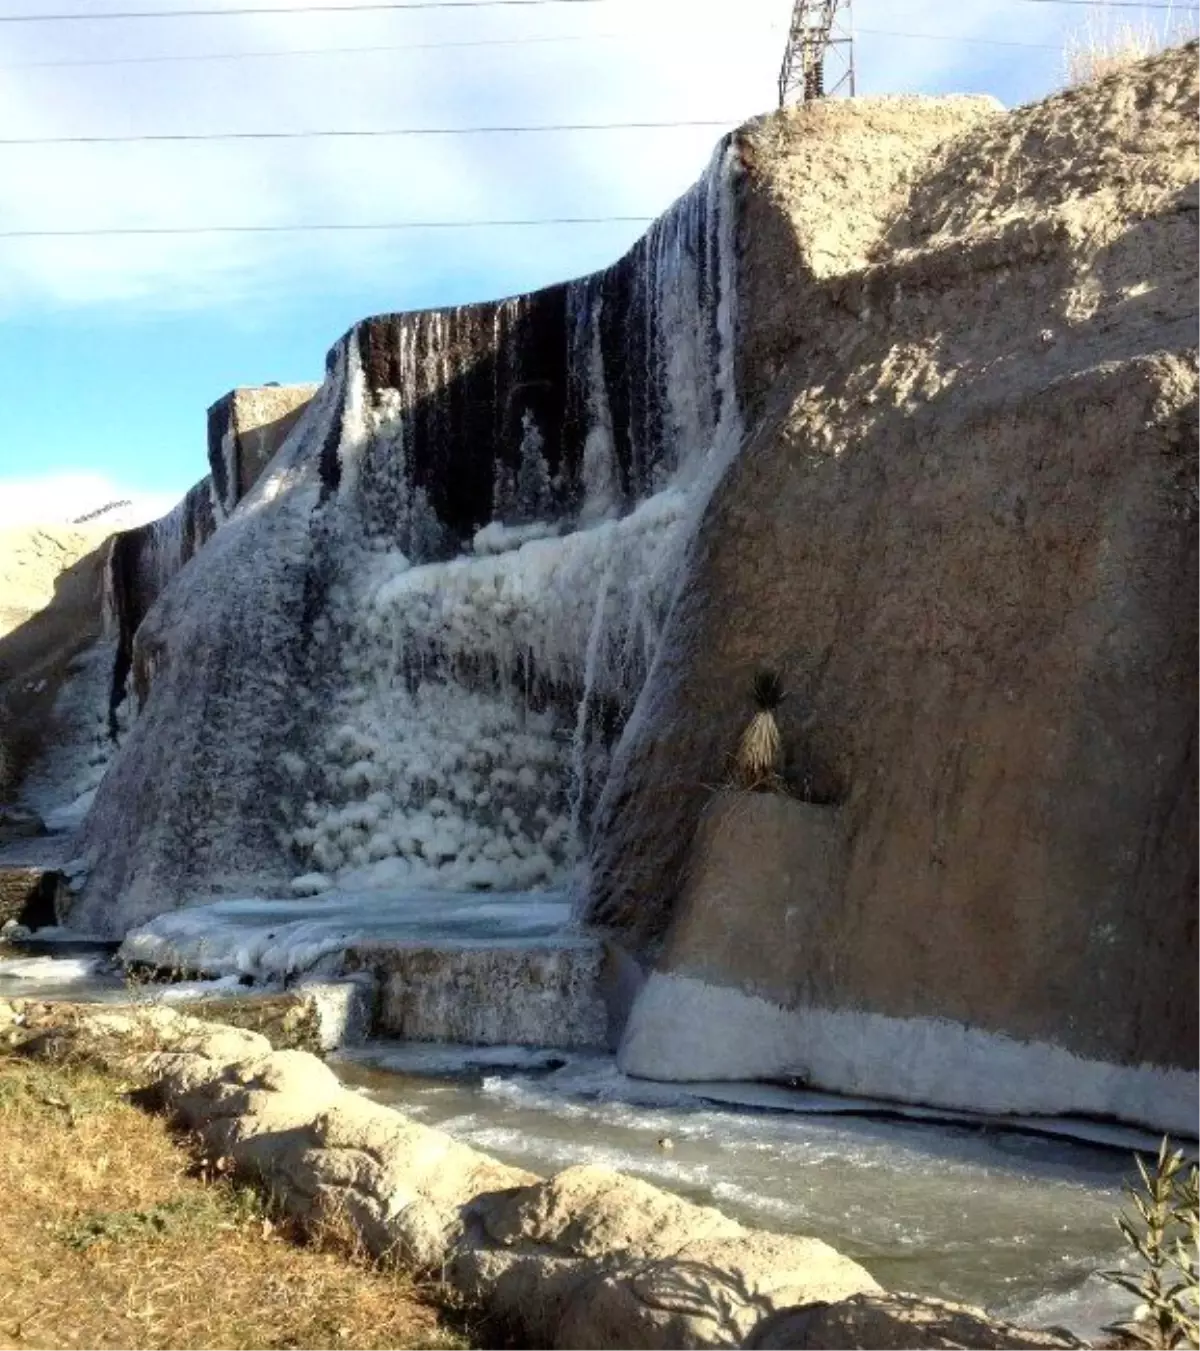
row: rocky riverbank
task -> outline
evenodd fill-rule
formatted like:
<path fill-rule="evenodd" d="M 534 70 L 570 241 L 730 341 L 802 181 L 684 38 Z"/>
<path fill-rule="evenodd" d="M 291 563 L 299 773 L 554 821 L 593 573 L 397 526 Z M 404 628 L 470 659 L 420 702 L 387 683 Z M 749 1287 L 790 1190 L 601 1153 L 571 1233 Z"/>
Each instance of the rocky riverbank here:
<path fill-rule="evenodd" d="M 883 1291 L 867 1270 L 820 1240 L 751 1230 L 719 1213 L 602 1167 L 570 1167 L 546 1179 L 510 1167 L 346 1088 L 317 1056 L 303 1050 L 277 1050 L 263 1033 L 202 1020 L 161 1006 L 98 1009 L 60 1003 L 0 1002 L 0 1034 L 12 1052 L 55 1062 L 86 1062 L 137 1086 L 137 1098 L 193 1133 L 208 1158 L 262 1186 L 301 1227 L 347 1223 L 371 1254 L 444 1281 L 454 1298 L 520 1345 L 534 1347 L 834 1347 L 868 1332 L 875 1346 L 1049 1347 L 1081 1345 L 1066 1336 L 1014 1328 L 976 1311 Z"/>

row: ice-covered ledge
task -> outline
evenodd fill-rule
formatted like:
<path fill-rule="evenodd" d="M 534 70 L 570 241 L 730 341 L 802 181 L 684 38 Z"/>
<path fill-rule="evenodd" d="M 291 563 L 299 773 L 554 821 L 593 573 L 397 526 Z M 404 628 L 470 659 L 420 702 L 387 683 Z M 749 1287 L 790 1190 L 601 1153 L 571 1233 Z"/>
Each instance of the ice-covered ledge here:
<path fill-rule="evenodd" d="M 1198 1076 L 1191 1071 L 1146 1065 L 1124 1066 L 1087 1059 L 1047 1043 L 1022 1041 L 942 1019 L 890 1017 L 862 1011 L 783 1007 L 762 998 L 690 976 L 653 972 L 633 1006 L 617 1059 L 622 1071 L 644 1078 L 675 1081 L 730 1080 L 795 1076 L 812 1086 L 852 1094 L 997 1114 L 1094 1114 L 1194 1138 L 1198 1133 Z"/>
<path fill-rule="evenodd" d="M 379 986 L 372 1031 L 416 1042 L 456 1042 L 471 1045 L 513 1044 L 560 1048 L 599 1048 L 609 1045 L 608 1015 L 603 986 L 604 948 L 599 939 L 569 932 L 569 905 L 564 893 L 333 893 L 295 901 L 251 898 L 218 902 L 168 913 L 127 935 L 120 952 L 122 962 L 153 968 L 272 983 L 314 973 L 330 976 L 366 974 Z"/>

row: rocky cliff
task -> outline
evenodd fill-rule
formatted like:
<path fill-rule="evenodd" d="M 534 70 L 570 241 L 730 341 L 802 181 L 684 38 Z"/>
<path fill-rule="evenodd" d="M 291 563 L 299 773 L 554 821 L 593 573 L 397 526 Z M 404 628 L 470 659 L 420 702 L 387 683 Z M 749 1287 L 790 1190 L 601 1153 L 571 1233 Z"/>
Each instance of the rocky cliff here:
<path fill-rule="evenodd" d="M 312 398 L 316 385 L 235 389 L 209 409 L 209 471 L 164 518 L 137 525 L 138 509 L 130 502 L 110 503 L 70 524 L 36 523 L 0 530 L 0 804 L 19 792 L 25 804 L 61 826 L 78 824 L 107 768 L 132 709 L 126 702 L 135 633 L 160 593 L 213 534 L 251 487 Z"/>
<path fill-rule="evenodd" d="M 86 886 L 71 919 L 116 934 L 158 912 L 211 895 L 509 891 L 574 884 L 582 916 L 625 952 L 633 1000 L 621 1054 L 630 1071 L 660 1077 L 800 1076 L 830 1088 L 1001 1110 L 1082 1110 L 1195 1129 L 1195 49 L 1190 47 L 1009 115 L 983 99 L 833 101 L 761 119 L 725 140 L 703 180 L 607 272 L 504 302 L 364 320 L 332 349 L 322 387 L 217 533 L 164 580 L 131 549 L 124 628 L 138 709 L 85 826 Z M 762 669 L 782 678 L 787 796 L 716 795 Z M 214 470 L 212 501 L 243 477 L 236 455 Z"/>
<path fill-rule="evenodd" d="M 792 195 L 776 165 L 803 153 L 803 121 L 764 128 L 784 142 L 763 154 L 771 184 L 760 202 L 791 217 L 805 342 L 784 355 L 753 434 L 713 499 L 655 666 L 601 806 L 589 913 L 656 965 L 626 1030 L 622 1063 L 635 1074 L 688 1078 L 789 1074 L 856 1091 L 1001 1109 L 1082 1110 L 1196 1130 L 1196 55 L 1194 46 L 984 124 L 947 145 L 913 179 L 906 203 L 849 267 L 818 249 L 804 194 Z M 752 711 L 748 695 L 756 670 L 777 671 L 789 693 L 779 713 L 794 800 L 711 800 L 726 756 Z"/>

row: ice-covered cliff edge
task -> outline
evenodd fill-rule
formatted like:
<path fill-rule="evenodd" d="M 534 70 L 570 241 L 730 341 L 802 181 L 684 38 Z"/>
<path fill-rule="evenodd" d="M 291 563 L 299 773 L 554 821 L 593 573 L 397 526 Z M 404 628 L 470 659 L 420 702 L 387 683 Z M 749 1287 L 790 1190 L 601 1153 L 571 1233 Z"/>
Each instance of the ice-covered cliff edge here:
<path fill-rule="evenodd" d="M 757 354 L 746 361 L 743 287 L 773 266 L 748 220 L 740 133 L 720 145 L 704 178 L 608 271 L 508 301 L 364 320 L 330 351 L 325 382 L 261 480 L 215 533 L 190 529 L 191 507 L 132 544 L 118 590 L 128 603 L 122 633 L 136 718 L 87 824 L 88 884 L 73 918 L 117 933 L 148 916 L 209 894 L 387 888 L 506 889 L 564 884 L 583 858 L 609 762 L 646 677 L 697 521 L 713 485 L 743 443 L 742 405 L 765 380 Z M 880 222 L 902 194 L 905 175 L 937 142 L 994 111 L 988 100 L 897 100 L 834 109 L 819 157 L 831 166 L 868 142 L 875 155 L 855 184 L 870 189 L 858 216 Z M 207 498 L 224 519 L 221 483 L 217 455 Z"/>
<path fill-rule="evenodd" d="M 319 891 L 324 886 L 497 889 L 561 883 L 576 863 L 608 755 L 652 657 L 686 534 L 708 482 L 741 442 L 734 377 L 736 150 L 725 144 L 704 179 L 608 272 L 501 303 L 365 320 L 330 352 L 326 383 L 257 488 L 166 589 L 138 627 L 130 658 L 140 710 L 88 823 L 89 883 L 72 918 L 113 931 L 184 901 L 228 889 Z"/>
<path fill-rule="evenodd" d="M 515 889 L 567 882 L 585 852 L 610 757 L 642 688 L 694 529 L 712 486 L 742 445 L 744 393 L 754 384 L 742 348 L 751 324 L 739 299 L 746 279 L 772 267 L 747 219 L 740 133 L 720 145 L 704 178 L 607 272 L 500 302 L 365 320 L 330 351 L 325 382 L 258 485 L 145 614 L 128 655 L 139 712 L 87 825 L 90 879 L 73 918 L 115 932 L 168 908 L 212 893 L 369 888 Z M 876 157 L 857 181 L 872 190 L 859 212 L 878 222 L 896 201 L 906 173 L 940 140 L 994 110 L 987 100 L 887 100 L 835 110 L 823 160 L 838 163 L 837 141 L 874 145 Z"/>

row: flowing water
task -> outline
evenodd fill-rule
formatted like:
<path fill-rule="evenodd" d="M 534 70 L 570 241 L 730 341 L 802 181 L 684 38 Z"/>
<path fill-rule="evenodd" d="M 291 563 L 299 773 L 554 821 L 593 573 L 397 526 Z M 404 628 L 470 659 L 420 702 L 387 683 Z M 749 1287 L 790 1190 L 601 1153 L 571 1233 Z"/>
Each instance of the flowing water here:
<path fill-rule="evenodd" d="M 1068 1326 L 1081 1335 L 1096 1334 L 1106 1322 L 1128 1313 L 1127 1301 L 1093 1273 L 1119 1260 L 1121 1244 L 1112 1218 L 1132 1162 L 1127 1151 L 984 1126 L 909 1121 L 825 1111 L 770 1111 L 706 1101 L 685 1088 L 634 1081 L 620 1074 L 610 1056 L 378 1045 L 339 1056 L 339 1074 L 358 1089 L 505 1161 L 545 1174 L 575 1163 L 597 1163 L 636 1175 L 758 1227 L 818 1236 L 864 1264 L 885 1286 L 971 1302 L 1016 1320 Z"/>
<path fill-rule="evenodd" d="M 475 1047 L 375 1041 L 338 1053 L 334 1064 L 346 1084 L 484 1151 L 544 1175 L 578 1162 L 621 1169 L 761 1228 L 818 1236 L 863 1263 L 884 1286 L 975 1303 L 1005 1317 L 1040 1325 L 1062 1324 L 1086 1338 L 1129 1311 L 1127 1300 L 1094 1274 L 1120 1260 L 1120 1243 L 1113 1219 L 1132 1168 L 1130 1147 L 1153 1148 L 1153 1141 L 1135 1132 L 1080 1122 L 1057 1124 L 1110 1142 L 1054 1138 L 981 1120 L 911 1120 L 888 1115 L 887 1105 L 755 1085 L 664 1085 L 621 1075 L 610 1054 L 508 1046 Z M 0 959 L 0 997 L 59 997 L 110 1003 L 132 998 L 110 963 L 111 949 L 50 943 Z M 152 987 L 142 998 L 185 1000 L 235 987 L 246 977 L 229 974 L 218 980 Z"/>

